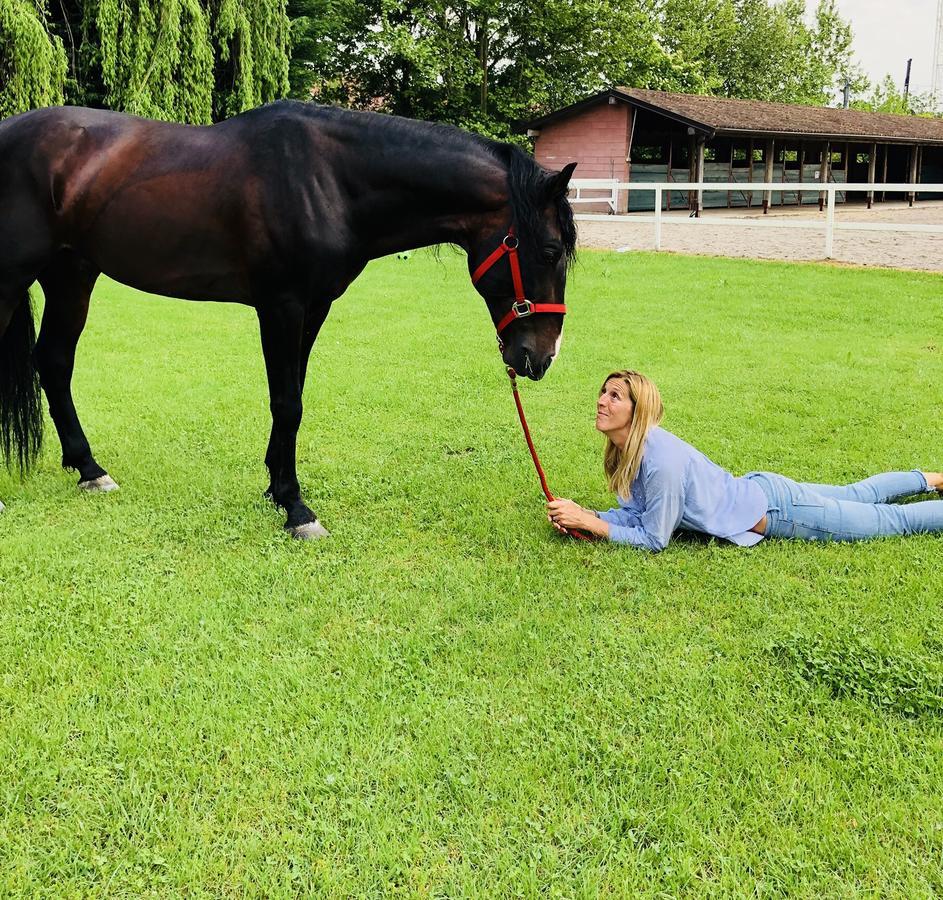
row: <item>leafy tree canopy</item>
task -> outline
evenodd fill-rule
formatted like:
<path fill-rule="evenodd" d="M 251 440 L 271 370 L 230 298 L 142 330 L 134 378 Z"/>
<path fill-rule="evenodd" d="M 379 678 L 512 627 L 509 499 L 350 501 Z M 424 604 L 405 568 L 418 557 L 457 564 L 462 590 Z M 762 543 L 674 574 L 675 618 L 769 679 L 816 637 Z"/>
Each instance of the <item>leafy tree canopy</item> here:
<path fill-rule="evenodd" d="M 905 96 L 902 89 L 898 89 L 893 77 L 889 74 L 877 84 L 872 87 L 866 95 L 852 101 L 851 106 L 856 109 L 906 115 L 933 116 L 937 105 L 936 97 L 929 93 L 909 94 Z"/>
<path fill-rule="evenodd" d="M 61 103 L 67 64 L 62 42 L 49 32 L 46 5 L 28 0 L 0 0 L 0 118 L 31 108 Z"/>
<path fill-rule="evenodd" d="M 466 2 L 381 0 L 353 4 L 347 0 L 289 0 L 294 52 L 291 79 L 294 95 L 425 118 L 434 118 L 505 136 L 513 122 L 534 117 L 608 86 L 621 85 L 820 105 L 831 99 L 840 76 L 851 70 L 851 28 L 837 13 L 835 0 L 820 0 L 813 22 L 806 22 L 804 0 L 572 0 L 566 4 L 544 0 L 471 0 Z"/>
<path fill-rule="evenodd" d="M 221 118 L 287 94 L 289 87 L 289 23 L 284 0 L 55 0 L 0 0 L 0 109 L 4 114 L 58 102 L 110 107 L 150 117 L 199 123 Z"/>
<path fill-rule="evenodd" d="M 0 0 L 0 115 L 57 102 L 110 107 L 159 118 L 208 123 L 285 95 L 453 123 L 498 137 L 509 137 L 515 125 L 609 86 L 620 85 L 787 102 L 822 104 L 832 101 L 847 78 L 857 96 L 864 96 L 870 87 L 851 60 L 852 28 L 838 13 L 835 0 L 821 0 L 811 20 L 801 0 L 370 0 Z M 902 107 L 889 79 L 855 105 L 899 111 L 923 111 L 919 97 Z"/>

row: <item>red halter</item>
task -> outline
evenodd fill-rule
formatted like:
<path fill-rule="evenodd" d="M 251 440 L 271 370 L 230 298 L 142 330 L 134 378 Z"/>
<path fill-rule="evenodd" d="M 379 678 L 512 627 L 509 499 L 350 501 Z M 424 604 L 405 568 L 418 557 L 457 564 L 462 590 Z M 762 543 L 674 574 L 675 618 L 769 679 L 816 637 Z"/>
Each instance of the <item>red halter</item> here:
<path fill-rule="evenodd" d="M 499 322 L 496 328 L 499 344 L 502 345 L 501 334 L 514 320 L 538 313 L 551 313 L 566 314 L 566 304 L 550 303 L 539 303 L 529 300 L 525 297 L 521 272 L 517 249 L 519 242 L 512 224 L 500 245 L 477 267 L 472 276 L 472 281 L 475 285 L 486 272 L 506 254 L 508 255 L 515 294 L 515 301 L 510 310 Z"/>

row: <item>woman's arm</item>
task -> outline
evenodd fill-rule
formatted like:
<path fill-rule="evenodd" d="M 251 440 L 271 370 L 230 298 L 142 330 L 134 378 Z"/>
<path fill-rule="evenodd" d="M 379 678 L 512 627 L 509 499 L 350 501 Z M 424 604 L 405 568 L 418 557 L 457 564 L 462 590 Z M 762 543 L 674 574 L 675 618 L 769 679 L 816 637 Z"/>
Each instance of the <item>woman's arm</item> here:
<path fill-rule="evenodd" d="M 617 542 L 630 544 L 657 552 L 666 548 L 672 535 L 683 519 L 685 490 L 683 472 L 672 465 L 662 466 L 647 466 L 644 478 L 644 505 L 636 524 L 614 526 L 610 531 L 610 539 Z"/>
<path fill-rule="evenodd" d="M 559 498 L 547 504 L 548 520 L 559 531 L 575 528 L 602 537 L 609 537 L 609 523 L 602 519 L 593 511 L 585 508 L 568 499 Z"/>
<path fill-rule="evenodd" d="M 547 504 L 548 517 L 555 527 L 578 528 L 620 543 L 625 543 L 656 552 L 663 550 L 668 544 L 673 533 L 682 520 L 684 505 L 684 479 L 681 471 L 670 466 L 662 467 L 650 466 L 645 473 L 645 506 L 638 516 L 624 509 L 610 511 L 607 515 L 608 522 L 570 500 L 558 499 Z"/>

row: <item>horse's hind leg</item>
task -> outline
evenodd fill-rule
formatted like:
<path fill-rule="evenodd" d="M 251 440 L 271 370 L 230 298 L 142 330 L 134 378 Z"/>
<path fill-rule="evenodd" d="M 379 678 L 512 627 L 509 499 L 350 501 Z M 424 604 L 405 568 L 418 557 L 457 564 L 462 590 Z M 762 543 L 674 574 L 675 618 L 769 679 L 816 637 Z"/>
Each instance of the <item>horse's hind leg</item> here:
<path fill-rule="evenodd" d="M 46 395 L 50 412 L 62 445 L 62 466 L 79 471 L 79 488 L 94 491 L 109 491 L 117 489 L 117 485 L 95 460 L 77 415 L 71 392 L 71 382 L 77 343 L 86 323 L 91 293 L 99 273 L 70 251 L 60 253 L 38 278 L 45 295 L 45 307 L 34 356 L 42 387 Z"/>

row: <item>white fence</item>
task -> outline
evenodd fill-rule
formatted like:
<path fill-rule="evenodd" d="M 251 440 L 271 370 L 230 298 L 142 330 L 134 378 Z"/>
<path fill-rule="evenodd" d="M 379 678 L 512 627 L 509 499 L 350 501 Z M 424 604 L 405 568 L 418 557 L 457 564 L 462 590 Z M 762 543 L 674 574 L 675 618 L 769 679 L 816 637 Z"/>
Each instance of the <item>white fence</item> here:
<path fill-rule="evenodd" d="M 943 234 L 943 226 L 876 222 L 835 222 L 835 196 L 837 192 L 883 193 L 887 192 L 908 194 L 943 193 L 943 184 L 888 183 L 870 183 L 704 182 L 627 183 L 608 179 L 573 179 L 569 185 L 576 194 L 569 199 L 571 204 L 606 203 L 612 212 L 607 214 L 577 213 L 575 219 L 590 221 L 639 223 L 654 223 L 654 250 L 661 250 L 663 218 L 662 201 L 664 191 L 679 192 L 732 191 L 749 192 L 761 195 L 767 192 L 813 192 L 825 195 L 825 220 L 807 218 L 711 216 L 689 217 L 670 217 L 669 224 L 699 227 L 727 226 L 809 229 L 824 229 L 825 258 L 832 258 L 835 231 L 875 231 Z M 654 211 L 651 215 L 615 214 L 620 191 L 654 191 Z"/>

